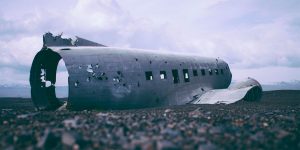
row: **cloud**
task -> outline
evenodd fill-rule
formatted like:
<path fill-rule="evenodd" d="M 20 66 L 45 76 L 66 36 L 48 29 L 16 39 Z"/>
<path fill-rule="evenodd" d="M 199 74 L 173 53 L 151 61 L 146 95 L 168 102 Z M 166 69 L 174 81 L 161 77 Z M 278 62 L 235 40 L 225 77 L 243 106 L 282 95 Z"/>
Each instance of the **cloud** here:
<path fill-rule="evenodd" d="M 42 33 L 49 31 L 58 34 L 62 32 L 67 36 L 78 35 L 106 45 L 113 46 L 152 49 L 162 51 L 172 51 L 210 57 L 219 57 L 227 61 L 238 75 L 242 75 L 241 70 L 266 69 L 279 67 L 288 68 L 300 68 L 300 52 L 299 48 L 300 26 L 299 1 L 295 0 L 282 1 L 236 0 L 193 0 L 184 2 L 171 0 L 162 1 L 156 0 L 150 1 L 128 0 L 92 0 L 42 1 L 32 0 L 15 2 L 4 0 L 0 2 L 0 58 L 0 69 L 6 68 L 7 76 L 11 74 L 11 78 L 27 81 L 29 69 L 33 58 L 42 45 Z M 300 77 L 284 75 L 287 80 L 299 79 Z M 13 72 L 22 72 L 23 76 L 14 76 Z M 59 69 L 60 73 L 65 70 Z M 295 72 L 288 69 L 286 71 Z M 15 80 L 6 80 L 12 82 Z"/>
<path fill-rule="evenodd" d="M 17 69 L 6 67 L 1 67 L 0 69 L 1 75 L 2 73 L 0 80 L 0 85 L 28 85 L 29 83 L 29 72 L 25 73 L 21 71 L 21 72 Z"/>
<path fill-rule="evenodd" d="M 245 69 L 234 69 L 232 70 L 233 78 L 234 80 L 239 81 L 240 81 L 248 77 L 251 77 L 256 79 L 262 83 L 265 84 L 272 84 L 277 83 L 283 81 L 287 81 L 289 82 L 299 79 L 300 73 L 300 72 L 299 68 L 282 67 L 278 66 L 274 66 L 272 67 L 257 68 Z"/>
<path fill-rule="evenodd" d="M 42 45 L 42 38 L 39 36 L 34 36 L 30 37 L 25 36 L 27 37 L 16 37 L 12 39 L 4 41 L 0 41 L 0 57 L 4 59 L 2 59 L 0 61 L 1 64 L 9 65 L 10 64 L 14 64 L 22 66 L 22 65 L 26 66 L 30 66 L 33 58 L 37 52 L 41 49 Z"/>
<path fill-rule="evenodd" d="M 75 7 L 71 9 L 66 19 L 69 26 L 75 30 L 80 30 L 86 32 L 92 32 L 106 30 L 112 30 L 118 28 L 119 28 L 127 22 L 123 22 L 123 17 L 125 20 L 127 16 L 122 11 L 116 2 L 112 0 L 104 0 L 100 1 L 96 0 L 79 0 L 75 6 Z"/>
<path fill-rule="evenodd" d="M 300 16 L 295 9 L 296 1 L 283 2 L 281 3 L 271 1 L 267 4 L 263 2 L 255 1 L 232 1 L 214 1 L 210 2 L 202 1 L 181 3 L 166 1 L 162 2 L 158 1 L 147 2 L 139 8 L 131 3 L 120 2 L 122 7 L 127 7 L 133 18 L 143 18 L 140 20 L 146 20 L 152 24 L 147 26 L 143 29 L 138 31 L 130 30 L 133 34 L 129 36 L 127 41 L 130 46 L 141 48 L 159 48 L 171 51 L 177 51 L 197 54 L 210 57 L 221 57 L 237 68 L 251 68 L 277 66 L 298 67 L 300 66 L 298 59 L 300 56 L 299 49 L 300 43 L 298 42 L 299 36 L 299 30 L 296 23 Z M 143 28 L 143 25 L 130 27 L 136 29 Z M 155 37 L 149 39 L 147 30 Z M 133 2 L 139 4 L 143 2 Z"/>

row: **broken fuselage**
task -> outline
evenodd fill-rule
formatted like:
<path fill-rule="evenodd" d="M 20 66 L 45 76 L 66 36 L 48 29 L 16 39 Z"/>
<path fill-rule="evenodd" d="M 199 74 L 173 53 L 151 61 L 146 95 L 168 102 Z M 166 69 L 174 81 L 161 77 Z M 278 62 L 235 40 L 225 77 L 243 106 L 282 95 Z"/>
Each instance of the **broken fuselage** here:
<path fill-rule="evenodd" d="M 36 55 L 32 64 L 30 78 L 32 99 L 36 107 L 40 109 L 55 109 L 62 104 L 56 97 L 55 93 L 56 73 L 58 63 L 62 58 L 65 63 L 69 75 L 68 80 L 69 95 L 67 107 L 71 109 L 121 109 L 173 105 L 178 105 L 190 103 L 196 100 L 208 91 L 215 89 L 225 89 L 230 85 L 232 76 L 227 63 L 220 59 L 212 58 L 207 58 L 189 55 L 182 55 L 163 52 L 108 47 L 92 42 L 92 46 L 89 40 L 77 41 L 77 45 L 59 37 L 54 37 L 49 33 L 44 36 L 44 46 L 40 52 Z M 48 86 L 45 83 L 50 82 Z"/>

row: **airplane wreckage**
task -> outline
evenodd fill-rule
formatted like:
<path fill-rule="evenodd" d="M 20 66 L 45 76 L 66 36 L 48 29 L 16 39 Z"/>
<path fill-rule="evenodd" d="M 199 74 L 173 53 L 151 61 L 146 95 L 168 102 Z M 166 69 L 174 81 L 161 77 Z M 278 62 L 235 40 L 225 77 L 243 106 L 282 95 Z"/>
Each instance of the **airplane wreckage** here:
<path fill-rule="evenodd" d="M 68 80 L 68 93 L 67 108 L 72 110 L 95 109 L 124 109 L 187 104 L 217 104 L 222 103 L 229 104 L 240 100 L 253 101 L 260 100 L 262 93 L 262 87 L 256 80 L 249 78 L 242 82 L 229 86 L 231 82 L 232 76 L 228 64 L 224 61 L 220 59 L 195 56 L 143 50 L 119 48 L 105 46 L 79 37 L 75 40 L 62 38 L 61 35 L 55 36 L 50 33 L 43 34 L 43 48 L 36 55 L 33 61 L 30 73 L 31 97 L 36 108 L 40 110 L 54 110 L 63 105 L 63 102 L 56 97 L 55 88 L 57 67 L 60 60 L 64 61 L 69 75 Z"/>

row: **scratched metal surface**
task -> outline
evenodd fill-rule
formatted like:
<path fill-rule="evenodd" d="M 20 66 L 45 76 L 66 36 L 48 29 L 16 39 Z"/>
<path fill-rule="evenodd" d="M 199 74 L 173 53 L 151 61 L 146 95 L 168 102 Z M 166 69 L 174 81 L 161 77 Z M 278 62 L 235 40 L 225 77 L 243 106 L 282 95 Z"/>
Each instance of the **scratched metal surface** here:
<path fill-rule="evenodd" d="M 51 48 L 60 54 L 65 62 L 69 75 L 69 99 L 68 104 L 73 108 L 88 108 L 92 107 L 101 108 L 130 108 L 184 104 L 190 102 L 196 94 L 199 96 L 207 90 L 214 89 L 227 88 L 231 81 L 231 75 L 230 70 L 225 67 L 229 66 L 223 61 L 210 58 L 153 52 L 149 51 L 104 47 L 76 47 L 69 50 L 61 50 L 61 48 Z M 179 74 L 179 83 L 174 85 L 172 75 L 172 69 L 177 69 Z M 216 75 L 214 72 L 212 76 L 208 74 L 208 69 L 223 69 L 225 74 Z M 184 82 L 184 78 L 183 69 L 188 69 L 189 78 L 190 82 Z M 153 80 L 146 80 L 145 71 L 152 71 L 153 76 Z M 160 79 L 160 71 L 166 71 L 167 79 Z M 197 69 L 198 76 L 193 76 L 192 69 Z M 201 69 L 205 69 L 207 75 L 203 76 L 201 75 Z M 201 88 L 205 89 L 202 92 Z"/>
<path fill-rule="evenodd" d="M 111 108 L 109 109 L 149 107 L 153 106 L 176 105 L 185 104 L 200 96 L 206 91 L 213 89 L 218 89 L 227 88 L 231 81 L 231 73 L 226 62 L 220 59 L 199 57 L 186 55 L 172 54 L 153 51 L 107 47 L 49 47 L 46 51 L 50 51 L 53 55 L 59 54 L 65 62 L 69 75 L 69 97 L 68 104 L 70 108 L 78 109 L 97 108 Z M 180 82 L 176 84 L 173 83 L 172 70 L 177 68 Z M 146 80 L 145 71 L 152 71 L 153 76 L 153 80 Z M 183 69 L 188 69 L 189 78 L 189 82 L 184 81 Z M 160 71 L 165 71 L 167 79 L 160 79 Z M 198 76 L 193 76 L 193 70 L 197 70 Z M 201 75 L 201 69 L 205 69 L 205 75 Z M 209 75 L 208 70 L 213 70 L 213 75 Z M 219 70 L 219 74 L 214 73 L 215 69 Z M 224 73 L 221 74 L 220 69 L 223 69 Z"/>

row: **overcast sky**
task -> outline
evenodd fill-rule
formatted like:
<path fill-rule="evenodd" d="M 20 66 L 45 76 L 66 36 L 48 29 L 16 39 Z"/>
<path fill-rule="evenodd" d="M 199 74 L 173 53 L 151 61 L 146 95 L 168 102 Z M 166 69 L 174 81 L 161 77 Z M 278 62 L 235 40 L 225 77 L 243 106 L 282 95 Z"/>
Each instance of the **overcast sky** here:
<path fill-rule="evenodd" d="M 173 51 L 211 57 L 219 57 L 228 62 L 233 73 L 234 80 L 240 80 L 249 76 L 256 78 L 263 84 L 276 82 L 300 80 L 300 0 L 172 0 L 66 0 L 0 0 L 0 80 L 0 84 L 28 84 L 29 72 L 33 57 L 42 48 L 42 35 L 48 31 L 58 34 L 63 33 L 68 37 L 77 35 L 97 42 L 102 44 L 111 46 L 150 49 L 162 51 Z M 59 72 L 60 78 L 66 78 L 66 72 Z M 67 85 L 66 81 L 58 81 L 58 85 Z"/>

